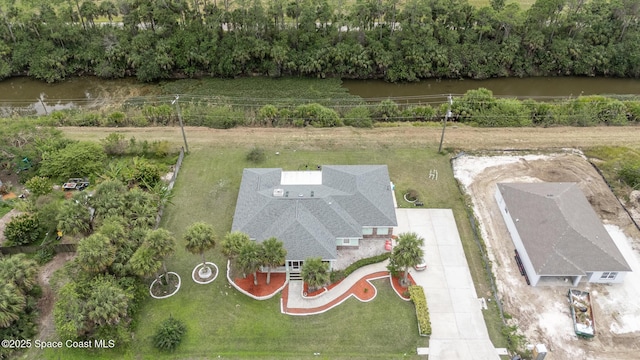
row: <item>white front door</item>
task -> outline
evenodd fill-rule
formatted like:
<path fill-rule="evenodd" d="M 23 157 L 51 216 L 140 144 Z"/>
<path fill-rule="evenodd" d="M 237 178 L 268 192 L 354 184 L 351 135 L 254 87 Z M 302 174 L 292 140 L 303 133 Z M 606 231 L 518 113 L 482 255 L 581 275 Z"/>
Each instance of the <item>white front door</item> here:
<path fill-rule="evenodd" d="M 302 261 L 290 261 L 289 264 L 290 271 L 295 272 L 299 272 L 301 271 Z"/>

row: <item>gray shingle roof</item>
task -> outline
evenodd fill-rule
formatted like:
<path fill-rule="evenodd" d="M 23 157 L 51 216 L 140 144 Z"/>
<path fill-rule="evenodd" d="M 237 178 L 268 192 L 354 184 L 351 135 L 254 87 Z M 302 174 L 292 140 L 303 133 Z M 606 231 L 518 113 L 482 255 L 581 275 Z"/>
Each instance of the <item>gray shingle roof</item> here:
<path fill-rule="evenodd" d="M 509 213 L 515 224 L 524 246 L 538 275 L 555 276 L 575 276 L 594 271 L 631 271 L 630 267 L 604 227 L 601 221 L 579 188 L 576 183 L 498 183 L 498 188 L 504 199 Z"/>
<path fill-rule="evenodd" d="M 327 260 L 337 258 L 336 237 L 362 237 L 362 226 L 397 226 L 390 181 L 386 165 L 356 165 L 354 166 L 322 166 L 322 185 L 280 185 L 282 169 L 264 169 L 258 168 L 244 169 L 236 206 L 232 227 L 232 231 L 241 231 L 260 242 L 274 235 L 283 242 L 287 251 L 287 259 L 302 260 L 312 256 L 319 256 Z M 274 189 L 282 189 L 286 195 L 280 197 L 274 196 Z"/>

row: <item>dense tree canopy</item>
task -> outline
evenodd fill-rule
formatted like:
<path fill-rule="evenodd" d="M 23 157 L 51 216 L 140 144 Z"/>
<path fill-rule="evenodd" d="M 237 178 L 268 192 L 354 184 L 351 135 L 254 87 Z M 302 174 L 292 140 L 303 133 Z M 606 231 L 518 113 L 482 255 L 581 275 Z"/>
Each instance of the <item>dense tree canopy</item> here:
<path fill-rule="evenodd" d="M 95 74 L 106 79 L 133 75 L 145 82 L 181 75 L 191 76 L 204 75 L 228 77 L 257 74 L 272 76 L 295 75 L 320 77 L 333 76 L 352 78 L 382 78 L 392 81 L 411 81 L 433 77 L 457 78 L 461 77 L 482 78 L 502 76 L 568 75 L 640 77 L 640 6 L 636 0 L 600 0 L 596 1 L 538 0 L 530 9 L 522 10 L 517 3 L 491 1 L 491 6 L 473 7 L 465 0 L 360 0 L 353 2 L 334 2 L 326 0 L 190 2 L 183 0 L 164 2 L 145 0 L 54 2 L 35 0 L 29 2 L 30 6 L 18 6 L 12 1 L 0 2 L 0 78 L 20 73 L 51 82 L 75 74 Z"/>

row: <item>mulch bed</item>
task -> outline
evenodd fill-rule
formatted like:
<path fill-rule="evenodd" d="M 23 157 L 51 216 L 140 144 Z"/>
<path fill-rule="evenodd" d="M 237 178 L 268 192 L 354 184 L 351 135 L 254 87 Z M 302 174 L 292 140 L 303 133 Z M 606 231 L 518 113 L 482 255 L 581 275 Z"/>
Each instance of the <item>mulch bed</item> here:
<path fill-rule="evenodd" d="M 162 297 L 174 293 L 177 286 L 179 282 L 179 280 L 177 276 L 173 274 L 168 274 L 168 285 L 161 284 L 157 280 L 151 288 L 151 293 L 155 296 Z"/>
<path fill-rule="evenodd" d="M 391 277 L 392 281 L 392 285 L 398 294 L 404 299 L 409 300 L 408 287 L 403 287 L 400 283 L 400 279 L 402 278 L 402 274 L 398 277 Z M 415 281 L 414 280 L 411 275 L 410 273 L 408 276 L 409 282 L 410 280 L 411 285 L 416 285 Z"/>
<path fill-rule="evenodd" d="M 208 281 L 213 278 L 217 276 L 217 268 L 211 265 L 207 264 L 207 265 L 211 270 L 211 274 L 209 277 L 205 278 L 200 277 L 199 275 L 199 271 L 195 271 L 195 272 L 193 275 L 196 281 L 204 282 Z"/>
<path fill-rule="evenodd" d="M 245 278 L 240 277 L 233 280 L 239 287 L 255 296 L 265 296 L 273 294 L 279 290 L 284 284 L 286 280 L 286 273 L 271 273 L 271 280 L 269 285 L 266 284 L 266 280 L 267 274 L 265 273 L 257 272 L 258 282 L 258 286 L 254 285 L 253 274 L 250 274 Z"/>
<path fill-rule="evenodd" d="M 304 285 L 303 290 L 306 295 L 307 293 L 306 297 L 313 297 L 321 294 L 325 292 L 326 291 L 330 290 L 340 283 L 342 280 L 339 281 L 331 284 L 322 288 L 316 290 L 312 292 L 309 292 L 307 283 L 304 283 Z"/>

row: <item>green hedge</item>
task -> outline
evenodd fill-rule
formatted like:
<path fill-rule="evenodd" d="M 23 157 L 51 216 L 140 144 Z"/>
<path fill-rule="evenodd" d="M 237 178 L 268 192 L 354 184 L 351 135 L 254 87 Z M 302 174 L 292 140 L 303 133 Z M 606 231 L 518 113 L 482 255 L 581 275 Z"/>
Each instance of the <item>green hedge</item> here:
<path fill-rule="evenodd" d="M 380 255 L 375 256 L 358 260 L 343 270 L 333 271 L 331 274 L 331 283 L 336 282 L 348 276 L 356 270 L 362 267 L 384 261 L 388 259 L 391 253 L 387 252 Z"/>
<path fill-rule="evenodd" d="M 431 335 L 432 332 L 429 314 L 427 302 L 424 292 L 423 288 L 421 286 L 413 285 L 408 288 L 411 301 L 414 303 L 416 310 L 416 314 L 418 322 L 421 335 Z"/>

